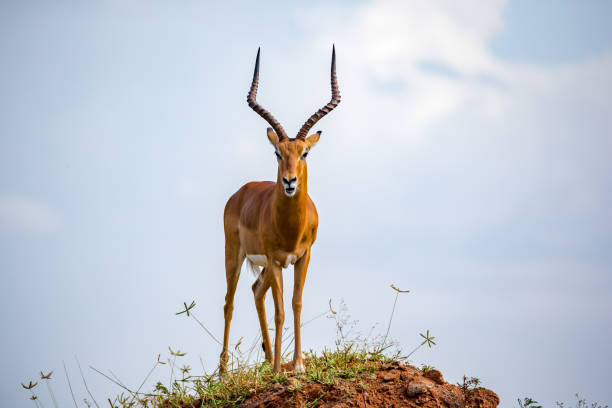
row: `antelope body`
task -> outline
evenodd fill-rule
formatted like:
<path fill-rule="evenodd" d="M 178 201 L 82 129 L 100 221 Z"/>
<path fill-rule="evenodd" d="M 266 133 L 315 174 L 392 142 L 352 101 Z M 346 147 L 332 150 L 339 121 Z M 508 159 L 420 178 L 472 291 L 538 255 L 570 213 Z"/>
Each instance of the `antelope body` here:
<path fill-rule="evenodd" d="M 260 50 L 258 50 L 253 79 L 247 98 L 248 105 L 272 126 L 267 131 L 268 140 L 274 146 L 278 169 L 276 182 L 250 182 L 239 189 L 227 202 L 224 213 L 225 249 L 225 260 L 227 287 L 224 310 L 225 322 L 223 348 L 220 358 L 220 372 L 225 373 L 228 357 L 229 332 L 233 309 L 233 300 L 242 265 L 246 258 L 252 269 L 263 268 L 252 287 L 261 330 L 266 360 L 272 363 L 275 372 L 280 370 L 282 331 L 284 316 L 282 269 L 294 264 L 294 283 L 292 305 L 294 320 L 295 346 L 293 360 L 294 371 L 301 372 L 305 370 L 301 351 L 300 318 L 302 303 L 302 293 L 313 244 L 316 238 L 318 223 L 317 211 L 307 192 L 307 173 L 306 158 L 311 148 L 318 142 L 321 132 L 314 133 L 307 137 L 308 132 L 316 122 L 340 103 L 335 67 L 335 48 L 332 52 L 331 77 L 332 98 L 330 102 L 311 116 L 304 124 L 295 138 L 289 138 L 278 121 L 255 100 L 258 87 Z M 264 303 L 266 293 L 268 289 L 272 290 L 275 308 L 275 341 L 273 354 L 269 336 Z"/>

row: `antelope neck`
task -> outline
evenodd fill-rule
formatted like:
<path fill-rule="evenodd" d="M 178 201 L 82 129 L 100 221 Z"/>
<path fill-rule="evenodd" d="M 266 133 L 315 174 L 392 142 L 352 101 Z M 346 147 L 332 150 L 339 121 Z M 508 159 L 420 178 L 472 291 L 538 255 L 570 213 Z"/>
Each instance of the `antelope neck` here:
<path fill-rule="evenodd" d="M 297 190 L 295 195 L 291 197 L 285 195 L 280 174 L 277 180 L 273 205 L 274 222 L 277 230 L 281 236 L 289 241 L 297 241 L 303 231 L 306 221 L 307 195 L 307 180 L 305 175 L 299 178 Z"/>

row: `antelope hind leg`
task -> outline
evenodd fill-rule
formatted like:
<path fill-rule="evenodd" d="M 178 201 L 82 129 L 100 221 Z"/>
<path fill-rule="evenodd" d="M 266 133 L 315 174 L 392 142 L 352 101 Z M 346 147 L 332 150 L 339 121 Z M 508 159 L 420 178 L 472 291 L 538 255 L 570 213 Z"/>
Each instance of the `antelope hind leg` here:
<path fill-rule="evenodd" d="M 265 310 L 265 295 L 270 286 L 269 282 L 266 278 L 266 268 L 262 269 L 261 277 L 251 286 L 254 294 L 256 308 L 258 315 L 262 337 L 264 351 L 266 360 L 270 363 L 272 363 L 272 351 Z"/>

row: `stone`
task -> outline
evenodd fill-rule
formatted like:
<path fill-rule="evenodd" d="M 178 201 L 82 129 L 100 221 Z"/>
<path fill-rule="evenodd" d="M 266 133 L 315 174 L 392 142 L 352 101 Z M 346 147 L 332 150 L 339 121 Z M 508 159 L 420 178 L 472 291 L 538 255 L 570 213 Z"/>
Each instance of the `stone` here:
<path fill-rule="evenodd" d="M 410 398 L 412 398 L 418 396 L 427 392 L 428 388 L 427 384 L 422 383 L 418 382 L 410 382 L 406 388 L 406 396 Z"/>
<path fill-rule="evenodd" d="M 427 370 L 423 375 L 423 376 L 432 380 L 436 383 L 441 385 L 445 383 L 445 381 L 440 371 L 436 369 L 431 369 L 433 370 Z"/>
<path fill-rule="evenodd" d="M 399 374 L 396 372 L 386 372 L 381 375 L 381 379 L 385 382 L 388 382 L 395 381 L 399 378 Z"/>

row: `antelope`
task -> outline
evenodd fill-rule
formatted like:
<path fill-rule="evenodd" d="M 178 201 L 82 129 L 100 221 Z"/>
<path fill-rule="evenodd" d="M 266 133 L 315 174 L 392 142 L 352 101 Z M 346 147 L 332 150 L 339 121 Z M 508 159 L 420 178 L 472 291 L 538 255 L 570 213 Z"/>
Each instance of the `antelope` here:
<path fill-rule="evenodd" d="M 273 363 L 274 372 L 280 372 L 282 331 L 284 316 L 282 270 L 294 264 L 294 283 L 292 305 L 294 320 L 294 344 L 293 369 L 296 373 L 305 371 L 301 349 L 300 320 L 302 304 L 302 294 L 311 254 L 311 248 L 316 238 L 318 223 L 317 210 L 307 191 L 307 170 L 306 159 L 309 152 L 320 139 L 321 130 L 307 136 L 312 126 L 338 105 L 340 98 L 336 75 L 335 50 L 333 46 L 331 65 L 331 101 L 313 114 L 302 126 L 295 138 L 289 138 L 280 123 L 256 101 L 259 78 L 260 49 L 258 49 L 252 82 L 247 97 L 247 103 L 252 109 L 268 122 L 267 136 L 274 149 L 278 167 L 276 182 L 264 181 L 247 183 L 229 198 L 224 210 L 225 260 L 227 287 L 224 309 L 224 337 L 219 369 L 223 375 L 227 369 L 229 333 L 233 310 L 233 299 L 244 259 L 258 278 L 252 286 L 262 337 L 266 361 Z M 271 289 L 275 307 L 275 332 L 274 355 L 272 351 L 266 318 L 264 302 L 267 290 Z"/>

